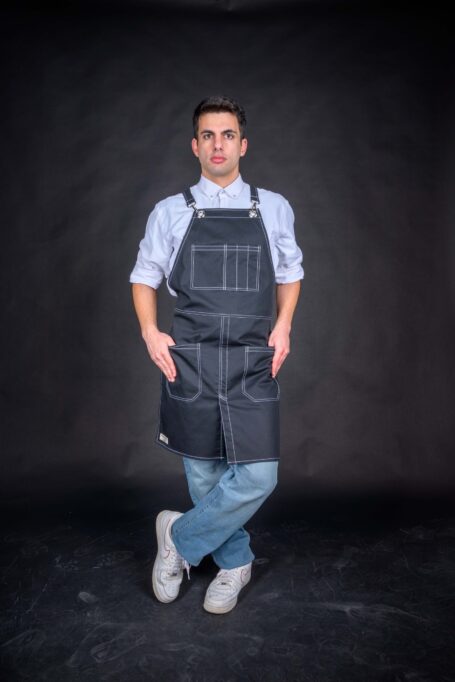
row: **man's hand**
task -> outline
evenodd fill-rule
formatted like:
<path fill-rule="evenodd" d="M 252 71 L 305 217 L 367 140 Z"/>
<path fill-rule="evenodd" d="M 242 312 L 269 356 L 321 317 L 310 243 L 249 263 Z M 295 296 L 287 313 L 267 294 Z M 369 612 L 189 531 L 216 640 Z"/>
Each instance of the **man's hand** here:
<path fill-rule="evenodd" d="M 165 375 L 169 381 L 174 381 L 176 376 L 176 367 L 168 349 L 169 345 L 175 345 L 175 342 L 170 335 L 160 332 L 157 325 L 157 292 L 155 288 L 141 283 L 132 283 L 132 292 L 135 310 L 140 324 L 142 336 L 146 344 L 150 356 L 152 360 Z"/>
<path fill-rule="evenodd" d="M 176 376 L 176 367 L 168 349 L 168 347 L 175 344 L 175 342 L 170 335 L 159 331 L 157 328 L 155 328 L 142 334 L 150 356 L 152 360 L 165 375 L 168 381 L 174 381 Z"/>
<path fill-rule="evenodd" d="M 275 377 L 287 356 L 290 352 L 290 325 L 284 322 L 277 322 L 274 327 L 269 337 L 268 346 L 271 346 L 275 348 L 272 363 L 272 376 Z"/>
<path fill-rule="evenodd" d="M 290 353 L 290 337 L 292 317 L 296 306 L 301 286 L 300 281 L 290 283 L 280 284 L 277 285 L 277 319 L 274 327 L 269 337 L 268 345 L 275 348 L 272 364 L 272 376 L 275 377 L 288 354 Z"/>

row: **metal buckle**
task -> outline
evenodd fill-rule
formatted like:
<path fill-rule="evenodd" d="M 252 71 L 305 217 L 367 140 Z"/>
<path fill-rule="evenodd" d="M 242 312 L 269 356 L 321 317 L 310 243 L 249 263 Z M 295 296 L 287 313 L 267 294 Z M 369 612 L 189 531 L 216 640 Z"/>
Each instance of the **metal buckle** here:
<path fill-rule="evenodd" d="M 258 214 L 257 211 L 257 202 L 255 201 L 253 201 L 253 205 L 249 212 L 249 217 L 252 218 L 256 218 Z"/>
<path fill-rule="evenodd" d="M 202 218 L 205 217 L 205 211 L 202 209 L 197 209 L 196 207 L 196 203 L 197 202 L 193 201 L 192 202 L 188 204 L 188 207 L 192 208 L 193 210 L 196 214 L 198 218 Z"/>

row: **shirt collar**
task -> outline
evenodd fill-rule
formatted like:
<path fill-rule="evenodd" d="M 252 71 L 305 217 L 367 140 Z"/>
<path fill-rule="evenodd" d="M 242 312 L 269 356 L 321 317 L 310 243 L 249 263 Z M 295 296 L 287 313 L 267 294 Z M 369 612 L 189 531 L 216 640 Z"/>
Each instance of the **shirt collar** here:
<path fill-rule="evenodd" d="M 237 197 L 241 192 L 244 186 L 243 180 L 240 173 L 235 180 L 227 186 L 223 188 L 214 182 L 202 175 L 201 176 L 197 186 L 206 196 L 212 198 L 224 190 L 225 193 L 232 198 Z"/>

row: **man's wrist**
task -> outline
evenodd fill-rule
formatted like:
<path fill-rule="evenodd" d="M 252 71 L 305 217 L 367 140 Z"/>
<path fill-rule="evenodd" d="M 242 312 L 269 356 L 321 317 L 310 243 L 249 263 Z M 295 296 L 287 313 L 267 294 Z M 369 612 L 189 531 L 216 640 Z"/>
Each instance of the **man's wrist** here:
<path fill-rule="evenodd" d="M 292 327 L 291 322 L 290 320 L 286 318 L 282 318 L 278 317 L 275 323 L 275 328 L 280 328 L 284 330 L 288 333 L 290 333 Z"/>
<path fill-rule="evenodd" d="M 154 335 L 159 332 L 158 326 L 156 324 L 150 323 L 151 324 L 147 324 L 147 326 L 142 328 L 141 332 L 144 340 L 149 339 Z"/>

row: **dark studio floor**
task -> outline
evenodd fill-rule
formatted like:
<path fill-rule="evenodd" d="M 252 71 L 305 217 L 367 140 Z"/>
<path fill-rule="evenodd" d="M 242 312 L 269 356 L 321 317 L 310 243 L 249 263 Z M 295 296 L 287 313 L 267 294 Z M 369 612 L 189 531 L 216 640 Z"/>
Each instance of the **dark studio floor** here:
<path fill-rule="evenodd" d="M 149 578 L 155 555 L 154 519 L 159 508 L 145 515 L 138 511 L 113 514 L 95 508 L 83 514 L 62 509 L 21 519 L 8 526 L 3 514 L 1 573 L 1 681 L 23 680 L 60 682 L 82 680 L 213 682 L 299 680 L 321 682 L 363 681 L 426 682 L 455 680 L 454 626 L 455 562 L 455 517 L 449 506 L 428 501 L 405 504 L 382 502 L 365 504 L 309 503 L 299 505 L 300 517 L 288 509 L 287 519 L 273 525 L 269 519 L 247 524 L 256 558 L 251 582 L 241 593 L 237 607 L 227 615 L 210 615 L 201 608 L 205 590 L 217 569 L 210 557 L 191 569 L 191 581 L 185 575 L 178 600 L 165 606 L 152 596 Z"/>

